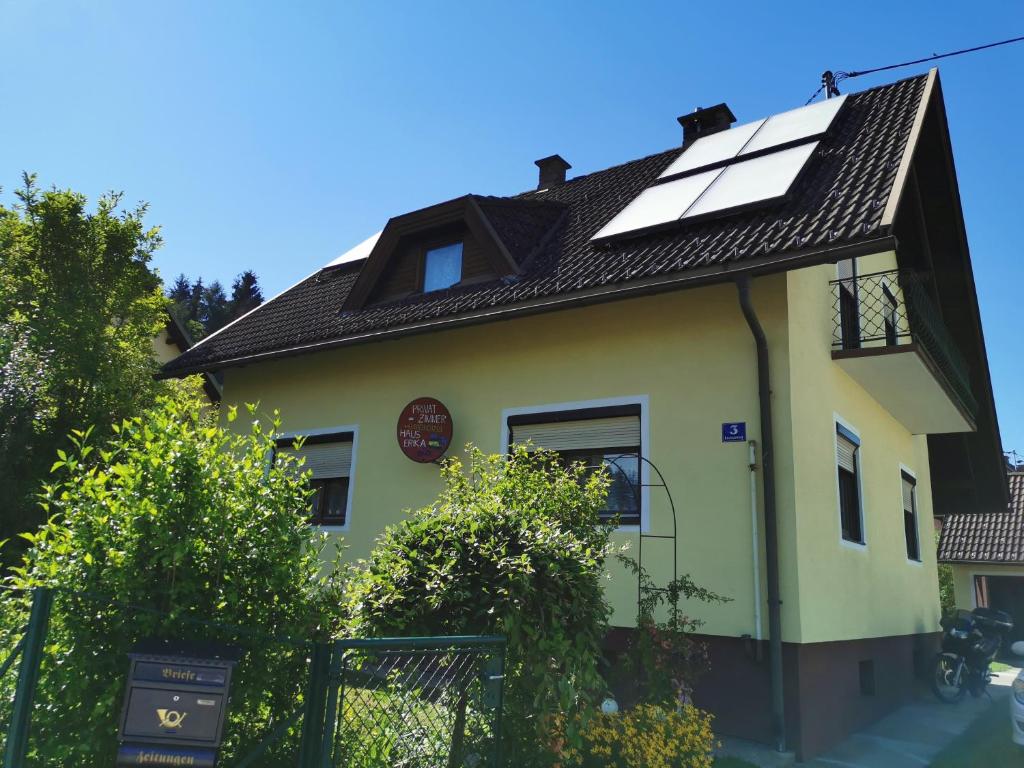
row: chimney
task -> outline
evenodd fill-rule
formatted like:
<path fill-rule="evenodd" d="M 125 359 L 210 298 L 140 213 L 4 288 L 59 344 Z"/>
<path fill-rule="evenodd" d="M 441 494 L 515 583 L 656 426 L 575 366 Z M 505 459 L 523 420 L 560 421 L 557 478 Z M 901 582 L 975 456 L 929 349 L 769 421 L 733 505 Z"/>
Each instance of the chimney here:
<path fill-rule="evenodd" d="M 694 112 L 677 118 L 683 129 L 683 146 L 687 147 L 699 138 L 727 129 L 736 121 L 736 117 L 725 103 L 708 108 L 697 108 Z"/>
<path fill-rule="evenodd" d="M 535 161 L 535 165 L 539 167 L 539 179 L 537 188 L 538 190 L 550 188 L 564 183 L 566 179 L 566 171 L 573 167 L 559 155 L 555 154 Z"/>

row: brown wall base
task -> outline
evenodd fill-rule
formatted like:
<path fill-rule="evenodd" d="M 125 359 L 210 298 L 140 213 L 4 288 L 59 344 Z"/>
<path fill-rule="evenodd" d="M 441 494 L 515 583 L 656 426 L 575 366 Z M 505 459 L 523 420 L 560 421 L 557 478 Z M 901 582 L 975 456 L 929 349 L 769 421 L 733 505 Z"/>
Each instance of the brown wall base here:
<path fill-rule="evenodd" d="M 807 644 L 783 643 L 784 679 L 788 749 L 795 751 L 799 760 L 808 760 L 834 746 L 852 732 L 872 723 L 906 702 L 913 696 L 919 676 L 938 647 L 939 633 L 922 634 Z M 772 744 L 770 692 L 767 642 L 733 637 L 699 636 L 709 650 L 710 670 L 696 683 L 694 702 L 715 715 L 715 733 Z M 612 661 L 626 645 L 631 629 L 614 627 L 607 640 Z M 627 702 L 632 696 L 631 690 L 617 690 Z"/>

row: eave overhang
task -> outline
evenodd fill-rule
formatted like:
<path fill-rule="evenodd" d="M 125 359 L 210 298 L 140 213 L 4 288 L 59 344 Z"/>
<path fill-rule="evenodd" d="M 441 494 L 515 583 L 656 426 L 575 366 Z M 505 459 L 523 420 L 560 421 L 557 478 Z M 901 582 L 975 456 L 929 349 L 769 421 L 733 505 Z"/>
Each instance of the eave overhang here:
<path fill-rule="evenodd" d="M 840 245 L 793 250 L 738 262 L 693 269 L 673 274 L 640 279 L 546 297 L 531 301 L 350 335 L 331 340 L 230 358 L 211 363 L 161 373 L 158 378 L 177 378 L 194 373 L 220 370 L 258 362 L 432 332 L 624 299 L 733 281 L 740 275 L 762 276 L 894 250 L 898 245 L 891 235 L 887 233 Z"/>

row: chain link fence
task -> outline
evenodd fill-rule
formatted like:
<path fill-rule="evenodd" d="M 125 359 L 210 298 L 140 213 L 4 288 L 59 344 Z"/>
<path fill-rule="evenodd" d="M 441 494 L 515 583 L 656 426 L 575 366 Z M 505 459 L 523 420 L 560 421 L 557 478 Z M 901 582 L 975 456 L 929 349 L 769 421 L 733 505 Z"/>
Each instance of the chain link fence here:
<path fill-rule="evenodd" d="M 335 766 L 347 768 L 443 768 L 450 766 L 493 768 L 499 764 L 504 646 L 502 638 L 471 637 L 349 641 L 339 641 L 340 665 L 339 711 L 335 732 Z"/>
<path fill-rule="evenodd" d="M 131 653 L 141 650 L 162 655 L 229 659 L 233 664 L 222 746 L 216 763 L 223 768 L 440 768 L 497 766 L 500 758 L 501 704 L 505 646 L 503 638 L 489 637 L 312 641 L 125 604 L 87 593 L 38 589 L 31 591 L 0 590 L 0 726 L 5 768 L 89 768 L 115 764 Z"/>

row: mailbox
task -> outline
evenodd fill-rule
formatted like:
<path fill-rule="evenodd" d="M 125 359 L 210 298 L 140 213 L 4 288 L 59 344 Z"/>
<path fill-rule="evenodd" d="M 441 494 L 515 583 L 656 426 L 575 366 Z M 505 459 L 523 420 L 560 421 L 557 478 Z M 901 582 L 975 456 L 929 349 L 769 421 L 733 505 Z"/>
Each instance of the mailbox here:
<path fill-rule="evenodd" d="M 120 746 L 117 765 L 163 764 L 174 765 L 215 766 L 217 748 L 221 745 L 231 677 L 237 658 L 223 649 L 184 649 L 165 645 L 149 646 L 150 652 L 130 653 L 130 669 L 119 731 Z"/>

